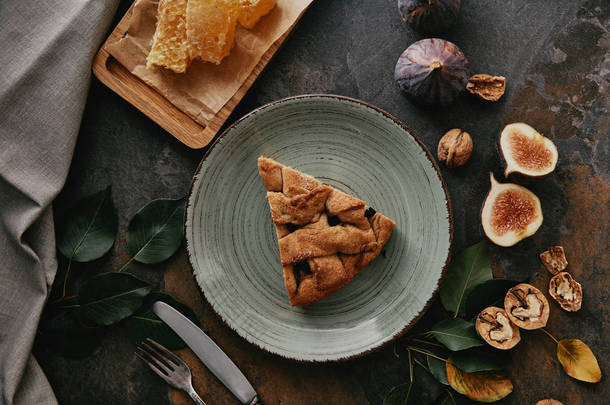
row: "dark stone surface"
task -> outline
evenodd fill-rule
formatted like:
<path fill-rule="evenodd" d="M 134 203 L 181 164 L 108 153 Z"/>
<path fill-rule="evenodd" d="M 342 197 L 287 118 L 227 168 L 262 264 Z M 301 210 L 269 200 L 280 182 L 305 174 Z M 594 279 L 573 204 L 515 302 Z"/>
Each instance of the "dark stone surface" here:
<path fill-rule="evenodd" d="M 555 141 L 561 158 L 556 172 L 541 180 L 514 179 L 540 196 L 546 221 L 537 234 L 512 248 L 491 248 L 494 270 L 511 278 L 527 280 L 545 290 L 549 277 L 536 256 L 550 244 L 562 244 L 566 249 L 571 272 L 584 288 L 582 311 L 568 315 L 553 303 L 548 329 L 557 337 L 582 339 L 596 354 L 603 372 L 608 372 L 609 347 L 605 339 L 610 334 L 608 308 L 610 172 L 608 163 L 610 51 L 610 4 L 605 0 L 573 1 L 463 0 L 458 23 L 443 37 L 459 45 L 469 59 L 472 73 L 487 73 L 507 76 L 508 91 L 498 103 L 486 104 L 465 95 L 452 106 L 441 110 L 421 110 L 402 96 L 393 81 L 393 67 L 402 50 L 421 37 L 400 21 L 395 0 L 317 0 L 229 119 L 228 124 L 263 103 L 302 93 L 332 93 L 355 97 L 380 107 L 405 122 L 432 152 L 439 138 L 450 128 L 459 127 L 471 133 L 476 147 L 468 165 L 454 170 L 441 169 L 452 199 L 455 236 L 454 253 L 483 238 L 478 212 L 489 186 L 488 171 L 502 174 L 495 143 L 503 124 L 524 120 Z M 67 185 L 54 205 L 59 222 L 73 201 L 110 184 L 120 216 L 120 237 L 112 253 L 96 262 L 74 267 L 74 281 L 68 287 L 74 294 L 79 281 L 93 273 L 116 268 L 126 260 L 124 233 L 129 220 L 142 205 L 154 198 L 185 196 L 193 173 L 205 150 L 189 150 L 94 78 Z M 391 387 L 408 379 L 406 356 L 396 359 L 391 347 L 359 360 L 333 366 L 304 366 L 261 353 L 222 326 L 207 307 L 196 308 L 219 342 L 235 348 L 235 359 L 248 359 L 254 385 L 267 387 L 274 375 L 284 372 L 282 395 L 265 390 L 272 403 L 379 403 Z M 100 347 L 87 359 L 67 360 L 47 351 L 42 338 L 36 352 L 61 404 L 168 404 L 167 387 L 138 360 L 122 326 L 109 327 Z M 604 404 L 610 395 L 609 385 L 579 383 L 564 374 L 556 359 L 553 342 L 539 332 L 527 332 L 512 354 L 513 361 L 508 371 L 515 384 L 514 392 L 502 404 L 533 404 L 542 398 L 553 397 L 567 404 Z M 130 271 L 149 281 L 161 281 L 167 268 L 183 273 L 183 283 L 190 283 L 184 249 L 168 262 L 156 266 L 130 265 Z M 210 404 L 230 402 L 228 394 L 210 381 L 205 398 Z M 445 314 L 437 301 L 417 327 L 424 330 Z M 434 397 L 443 391 L 422 369 L 416 369 L 416 377 Z M 333 383 L 312 385 L 318 375 L 324 375 Z M 116 20 L 130 4 L 124 0 Z"/>

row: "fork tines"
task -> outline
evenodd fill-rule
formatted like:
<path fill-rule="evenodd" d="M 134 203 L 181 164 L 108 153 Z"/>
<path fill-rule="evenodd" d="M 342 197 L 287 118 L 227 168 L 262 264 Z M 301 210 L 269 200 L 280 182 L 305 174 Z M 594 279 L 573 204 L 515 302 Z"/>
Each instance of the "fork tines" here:
<path fill-rule="evenodd" d="M 185 391 L 193 400 L 196 404 L 205 405 L 205 402 L 201 399 L 192 386 L 192 378 L 190 369 L 185 362 L 158 343 L 148 337 L 136 349 L 135 354 L 140 358 L 158 375 L 169 384 L 175 388 Z"/>
<path fill-rule="evenodd" d="M 148 338 L 139 345 L 136 349 L 136 355 L 148 364 L 157 374 L 162 373 L 161 377 L 167 376 L 179 366 L 183 363 L 179 358 L 155 341 L 149 338 Z"/>

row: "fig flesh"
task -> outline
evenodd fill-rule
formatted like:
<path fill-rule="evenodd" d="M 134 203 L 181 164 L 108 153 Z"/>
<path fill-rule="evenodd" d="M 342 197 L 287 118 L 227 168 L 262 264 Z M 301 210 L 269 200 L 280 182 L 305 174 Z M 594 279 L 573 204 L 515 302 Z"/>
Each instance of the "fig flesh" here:
<path fill-rule="evenodd" d="M 475 328 L 480 337 L 490 345 L 498 349 L 507 350 L 515 346 L 520 340 L 520 335 L 519 328 L 510 321 L 504 309 L 492 306 L 486 308 L 480 312 L 476 319 Z"/>
<path fill-rule="evenodd" d="M 511 183 L 498 183 L 491 172 L 490 174 L 491 188 L 482 206 L 481 217 L 483 229 L 488 238 L 497 245 L 507 247 L 514 245 L 523 239 L 532 235 L 538 230 L 543 221 L 543 216 L 539 198 L 527 188 Z"/>
<path fill-rule="evenodd" d="M 514 172 L 531 177 L 538 177 L 546 175 L 550 173 L 555 169 L 558 158 L 558 152 L 554 143 L 549 139 L 540 134 L 532 127 L 524 123 L 514 123 L 506 126 L 503 130 L 500 136 L 500 149 L 505 162 L 505 177 Z"/>
<path fill-rule="evenodd" d="M 398 6 L 402 19 L 418 31 L 426 33 L 439 33 L 450 27 L 456 21 L 460 6 L 460 0 L 398 0 Z"/>
<path fill-rule="evenodd" d="M 504 304 L 504 308 L 511 322 L 521 328 L 528 330 L 538 329 L 546 326 L 549 316 L 550 310 L 548 302 L 546 298 L 538 289 L 531 285 L 522 283 L 510 288 L 505 297 Z"/>
<path fill-rule="evenodd" d="M 469 63 L 461 50 L 454 44 L 446 40 L 435 38 L 428 38 L 416 42 L 407 48 L 401 55 L 396 64 L 394 78 L 401 90 L 414 101 L 420 104 L 429 106 L 434 105 L 446 106 L 453 102 L 457 96 L 465 90 L 469 75 Z"/>

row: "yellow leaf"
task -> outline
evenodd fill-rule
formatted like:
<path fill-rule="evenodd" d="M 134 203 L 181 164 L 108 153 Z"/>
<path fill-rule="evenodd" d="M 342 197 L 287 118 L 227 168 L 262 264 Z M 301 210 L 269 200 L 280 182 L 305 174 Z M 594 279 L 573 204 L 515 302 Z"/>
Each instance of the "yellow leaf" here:
<path fill-rule="evenodd" d="M 557 356 L 565 371 L 570 376 L 579 380 L 592 383 L 600 382 L 602 374 L 595 356 L 589 347 L 579 339 L 565 339 L 558 342 L 557 352 Z"/>
<path fill-rule="evenodd" d="M 513 391 L 513 383 L 504 374 L 493 371 L 486 371 L 470 373 L 464 372 L 454 366 L 449 359 L 446 363 L 447 378 L 452 388 L 471 399 L 480 402 L 495 402 L 505 397 Z"/>

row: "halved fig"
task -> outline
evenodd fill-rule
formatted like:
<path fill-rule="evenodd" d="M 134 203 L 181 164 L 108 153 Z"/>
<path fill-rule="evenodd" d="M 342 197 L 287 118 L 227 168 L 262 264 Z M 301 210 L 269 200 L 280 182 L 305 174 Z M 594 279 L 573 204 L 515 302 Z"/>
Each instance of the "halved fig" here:
<path fill-rule="evenodd" d="M 534 177 L 538 177 L 546 175 L 550 173 L 555 169 L 558 158 L 557 148 L 553 142 L 539 133 L 532 127 L 524 123 L 513 123 L 506 126 L 503 130 L 500 136 L 500 149 L 505 161 L 505 177 L 514 172 L 527 176 Z"/>
<path fill-rule="evenodd" d="M 565 272 L 561 272 L 551 278 L 549 285 L 549 293 L 560 305 L 565 310 L 571 312 L 576 312 L 581 308 L 582 300 L 582 288 L 581 284 L 575 281 L 569 273 Z"/>
<path fill-rule="evenodd" d="M 529 330 L 538 329 L 546 326 L 549 316 L 550 309 L 547 299 L 538 289 L 531 285 L 522 283 L 510 288 L 505 297 L 504 304 L 504 308 L 511 322 L 523 329 Z"/>
<path fill-rule="evenodd" d="M 537 402 L 535 405 L 563 405 L 563 403 L 559 401 L 552 399 L 545 399 Z"/>
<path fill-rule="evenodd" d="M 548 250 L 540 254 L 540 258 L 542 262 L 549 272 L 555 275 L 562 271 L 567 267 L 568 263 L 562 246 L 549 246 Z"/>
<path fill-rule="evenodd" d="M 520 335 L 519 328 L 510 321 L 507 314 L 504 309 L 492 306 L 486 308 L 480 312 L 476 319 L 475 328 L 480 337 L 493 347 L 504 350 L 512 349 L 520 340 Z"/>
<path fill-rule="evenodd" d="M 500 246 L 508 247 L 512 246 L 521 240 L 534 234 L 542 224 L 543 218 L 540 202 L 537 196 L 525 187 L 511 183 L 498 183 L 492 173 L 490 174 L 491 188 L 482 206 L 481 215 L 482 225 L 485 233 L 492 242 Z"/>

